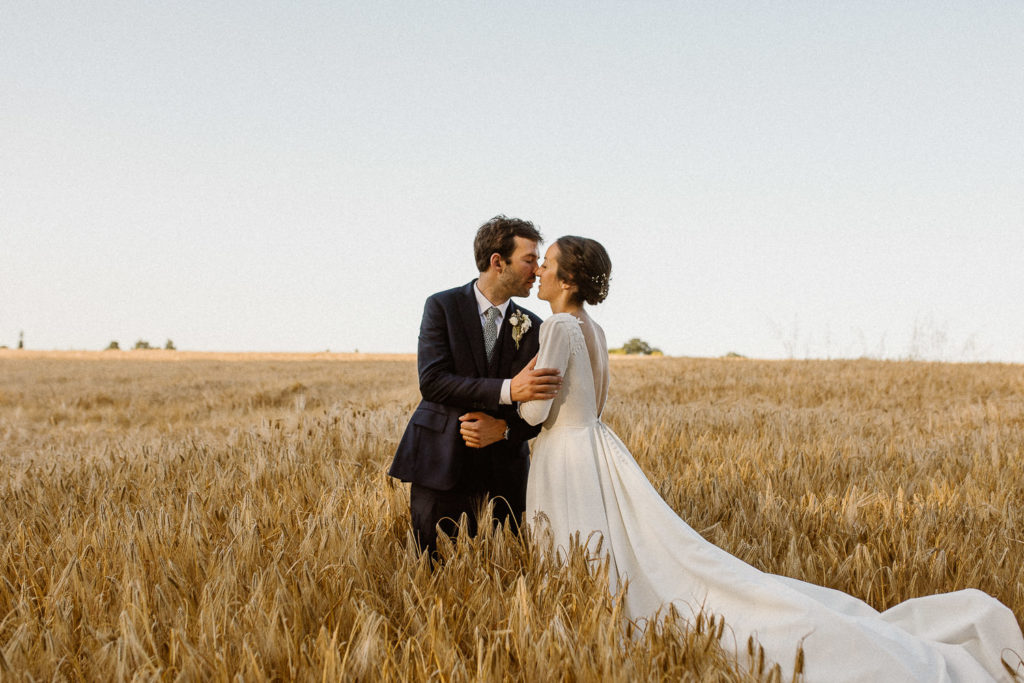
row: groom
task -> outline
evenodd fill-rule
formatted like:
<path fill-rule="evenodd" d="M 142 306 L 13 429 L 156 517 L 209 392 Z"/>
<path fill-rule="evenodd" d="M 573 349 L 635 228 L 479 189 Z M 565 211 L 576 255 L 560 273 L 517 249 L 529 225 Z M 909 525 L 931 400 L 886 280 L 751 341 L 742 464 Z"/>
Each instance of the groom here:
<path fill-rule="evenodd" d="M 540 430 L 525 423 L 516 412 L 517 402 L 554 398 L 562 379 L 556 369 L 536 369 L 531 361 L 537 352 L 540 318 L 509 300 L 513 296 L 528 296 L 537 274 L 541 236 L 531 222 L 499 215 L 479 227 L 473 246 L 480 278 L 463 286 L 437 293 L 427 298 L 420 328 L 417 358 L 421 399 L 399 444 L 388 474 L 410 483 L 410 508 L 413 530 L 421 551 L 435 553 L 438 530 L 453 537 L 457 533 L 460 514 L 466 513 L 471 535 L 476 533 L 476 509 L 488 498 L 495 500 L 494 515 L 499 522 L 510 518 L 517 524 L 525 510 L 525 496 L 529 462 L 527 441 Z"/>

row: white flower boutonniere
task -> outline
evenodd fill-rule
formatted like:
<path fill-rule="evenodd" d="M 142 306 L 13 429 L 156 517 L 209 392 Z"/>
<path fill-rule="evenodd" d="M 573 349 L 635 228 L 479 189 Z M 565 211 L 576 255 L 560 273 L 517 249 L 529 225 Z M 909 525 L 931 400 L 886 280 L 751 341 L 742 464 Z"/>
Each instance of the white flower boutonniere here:
<path fill-rule="evenodd" d="M 510 316 L 509 321 L 512 326 L 512 337 L 516 347 L 518 350 L 522 337 L 532 328 L 532 320 L 524 313 L 518 309 Z"/>

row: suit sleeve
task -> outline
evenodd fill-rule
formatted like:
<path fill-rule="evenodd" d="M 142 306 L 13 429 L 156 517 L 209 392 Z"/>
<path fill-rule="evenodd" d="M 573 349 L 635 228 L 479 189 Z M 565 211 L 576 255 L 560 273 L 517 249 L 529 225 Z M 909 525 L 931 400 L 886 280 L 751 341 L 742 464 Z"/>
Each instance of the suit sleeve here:
<path fill-rule="evenodd" d="M 469 410 L 496 410 L 499 404 L 502 378 L 477 378 L 462 376 L 455 373 L 455 366 L 446 311 L 437 297 L 429 297 L 426 302 L 420 328 L 417 356 L 420 392 L 424 400 Z"/>
<path fill-rule="evenodd" d="M 506 416 L 506 421 L 509 427 L 509 441 L 514 442 L 525 442 L 537 436 L 541 429 L 540 425 L 532 425 L 528 423 L 522 418 L 518 412 L 510 410 L 510 415 Z"/>
<path fill-rule="evenodd" d="M 541 325 L 539 339 L 540 346 L 536 368 L 555 368 L 564 376 L 570 353 L 570 342 L 567 325 L 573 323 L 555 319 L 550 319 Z M 532 425 L 540 425 L 547 417 L 554 399 L 523 402 L 519 407 L 519 414 L 526 422 Z"/>

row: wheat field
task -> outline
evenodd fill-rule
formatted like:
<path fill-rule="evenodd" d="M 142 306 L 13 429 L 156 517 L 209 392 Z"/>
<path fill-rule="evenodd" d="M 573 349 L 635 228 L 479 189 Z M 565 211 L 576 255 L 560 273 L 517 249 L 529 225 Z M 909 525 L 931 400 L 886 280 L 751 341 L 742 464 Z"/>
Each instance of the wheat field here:
<path fill-rule="evenodd" d="M 624 619 L 601 567 L 576 551 L 560 566 L 532 539 L 502 528 L 441 545 L 445 566 L 434 571 L 416 553 L 409 535 L 407 489 L 383 474 L 418 396 L 414 358 L 142 352 L 44 353 L 6 350 L 0 358 L 0 680 L 612 680 L 772 680 L 772 665 L 722 637 L 729 625 L 711 616 L 690 623 L 671 614 L 659 626 L 641 630 Z M 605 416 L 669 504 L 706 538 L 761 569 L 845 590 L 882 609 L 911 597 L 970 587 L 987 591 L 1024 618 L 1024 365 L 852 361 L 777 361 L 617 358 L 612 364 L 612 390 Z"/>

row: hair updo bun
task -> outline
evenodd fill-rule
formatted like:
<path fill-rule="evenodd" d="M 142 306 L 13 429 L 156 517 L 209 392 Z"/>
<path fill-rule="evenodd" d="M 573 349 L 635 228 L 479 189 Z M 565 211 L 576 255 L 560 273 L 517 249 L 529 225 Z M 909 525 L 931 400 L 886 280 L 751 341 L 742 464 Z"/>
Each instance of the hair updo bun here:
<path fill-rule="evenodd" d="M 557 239 L 555 243 L 559 247 L 558 266 L 558 278 L 576 285 L 577 291 L 573 297 L 574 303 L 598 304 L 605 300 L 608 294 L 611 270 L 611 261 L 604 247 L 596 240 L 575 236 L 564 236 Z"/>

